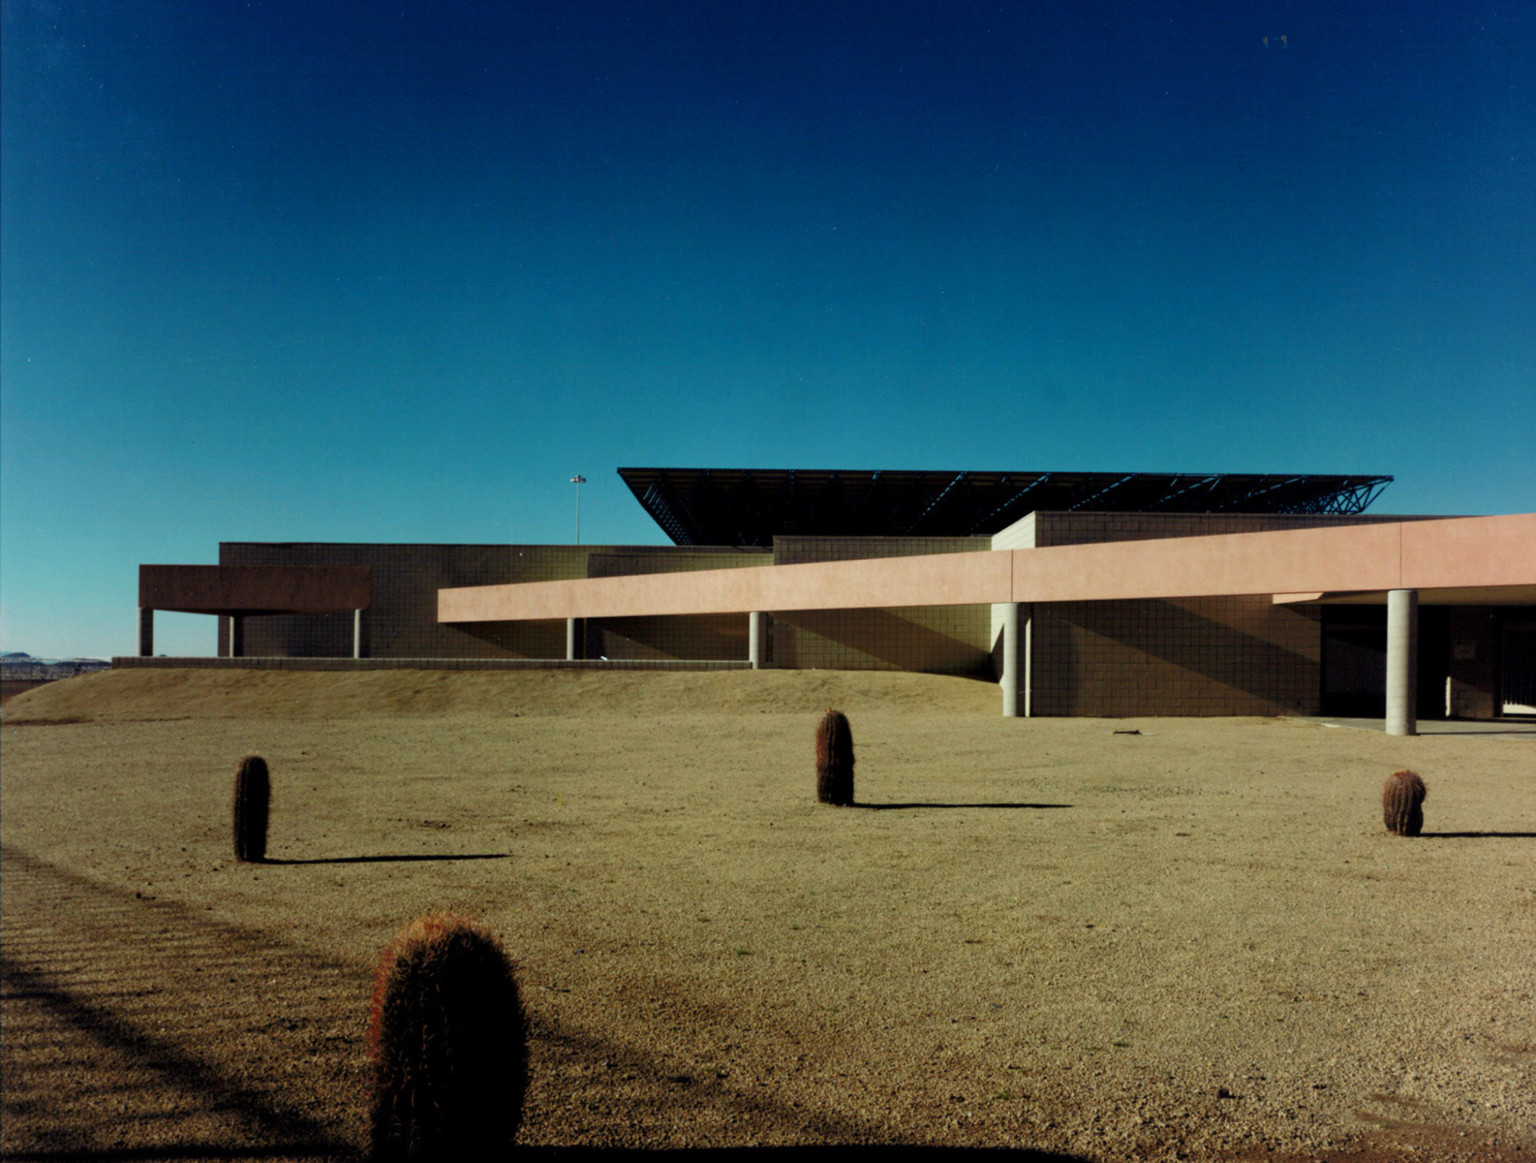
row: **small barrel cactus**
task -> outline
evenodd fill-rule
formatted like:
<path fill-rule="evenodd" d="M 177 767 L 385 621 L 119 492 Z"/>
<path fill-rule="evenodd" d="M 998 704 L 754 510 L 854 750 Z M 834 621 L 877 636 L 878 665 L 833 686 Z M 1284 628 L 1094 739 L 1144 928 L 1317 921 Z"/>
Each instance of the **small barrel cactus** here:
<path fill-rule="evenodd" d="M 852 805 L 854 801 L 854 773 L 855 757 L 850 725 L 845 715 L 840 711 L 829 709 L 819 724 L 816 735 L 817 791 L 819 802 L 842 806 Z"/>
<path fill-rule="evenodd" d="M 1411 770 L 1403 770 L 1393 773 L 1386 782 L 1383 792 L 1383 807 L 1385 827 L 1395 834 L 1406 836 L 1419 836 L 1423 825 L 1422 804 L 1426 797 L 1426 788 L 1420 776 Z"/>
<path fill-rule="evenodd" d="M 235 858 L 239 861 L 260 862 L 265 859 L 270 805 L 270 785 L 268 768 L 264 759 L 256 755 L 248 755 L 240 760 L 235 777 L 233 808 L 233 833 Z"/>
<path fill-rule="evenodd" d="M 369 1035 L 374 1074 L 369 1128 L 374 1161 L 490 1159 L 510 1148 L 521 1121 L 527 1081 L 527 1054 L 525 1020 L 513 968 L 496 937 L 462 917 L 435 915 L 415 919 L 383 950 L 375 979 Z"/>

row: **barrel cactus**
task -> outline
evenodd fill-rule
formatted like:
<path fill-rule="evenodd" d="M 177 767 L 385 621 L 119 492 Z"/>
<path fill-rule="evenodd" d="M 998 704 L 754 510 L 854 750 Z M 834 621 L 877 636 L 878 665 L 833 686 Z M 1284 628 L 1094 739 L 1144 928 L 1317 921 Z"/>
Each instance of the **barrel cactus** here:
<path fill-rule="evenodd" d="M 435 915 L 415 919 L 384 949 L 376 973 L 369 1033 L 374 1075 L 370 1119 L 371 1154 L 375 1161 L 490 1159 L 510 1147 L 520 1125 L 527 1082 L 526 1024 L 513 968 L 496 937 L 462 917 Z"/>
<path fill-rule="evenodd" d="M 1425 785 L 1418 774 L 1410 770 L 1401 770 L 1391 775 L 1386 782 L 1383 793 L 1383 807 L 1385 827 L 1395 834 L 1406 836 L 1416 836 L 1421 833 L 1423 824 L 1422 804 L 1426 797 Z"/>
<path fill-rule="evenodd" d="M 852 805 L 854 801 L 854 773 L 855 757 L 850 725 L 846 716 L 840 711 L 829 709 L 819 724 L 816 735 L 817 792 L 819 802 L 842 806 Z"/>
<path fill-rule="evenodd" d="M 268 767 L 262 756 L 248 755 L 240 760 L 235 777 L 233 808 L 233 834 L 235 859 L 246 862 L 260 862 L 265 859 L 270 805 L 270 784 Z"/>

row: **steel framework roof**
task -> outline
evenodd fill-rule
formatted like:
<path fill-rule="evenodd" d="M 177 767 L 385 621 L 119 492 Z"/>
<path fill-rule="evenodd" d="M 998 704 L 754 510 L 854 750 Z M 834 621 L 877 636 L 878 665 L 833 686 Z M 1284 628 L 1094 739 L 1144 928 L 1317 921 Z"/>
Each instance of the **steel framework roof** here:
<path fill-rule="evenodd" d="M 1034 511 L 1082 511 L 1299 514 L 1354 514 L 1362 512 L 1393 477 L 1348 475 L 993 472 L 660 468 L 619 468 L 619 475 L 668 536 L 678 545 L 771 546 L 775 535 L 842 536 L 989 536 Z"/>

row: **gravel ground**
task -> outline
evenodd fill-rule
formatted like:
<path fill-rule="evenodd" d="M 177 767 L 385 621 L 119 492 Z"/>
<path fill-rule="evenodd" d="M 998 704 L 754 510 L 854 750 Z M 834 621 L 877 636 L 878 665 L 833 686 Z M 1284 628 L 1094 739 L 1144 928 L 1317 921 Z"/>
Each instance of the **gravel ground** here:
<path fill-rule="evenodd" d="M 50 684 L 5 704 L 0 792 L 4 1156 L 345 1158 L 363 1142 L 367 1000 L 377 951 L 410 916 L 449 908 L 497 931 L 516 960 L 532 1030 L 532 1086 L 520 1141 L 531 1146 L 710 1147 L 890 1143 L 1024 1149 L 1090 1159 L 1536 1159 L 1536 752 L 1530 741 L 1456 736 L 1399 739 L 1287 720 L 1001 720 L 991 685 L 916 675 L 784 672 L 721 674 L 125 671 Z M 269 864 L 232 862 L 228 802 L 235 760 L 253 750 L 269 759 L 275 788 Z M 812 730 L 828 705 L 849 713 L 857 749 L 856 808 L 815 803 Z M 1407 765 L 1429 785 L 1424 837 L 1392 838 L 1380 824 L 1380 784 Z"/>

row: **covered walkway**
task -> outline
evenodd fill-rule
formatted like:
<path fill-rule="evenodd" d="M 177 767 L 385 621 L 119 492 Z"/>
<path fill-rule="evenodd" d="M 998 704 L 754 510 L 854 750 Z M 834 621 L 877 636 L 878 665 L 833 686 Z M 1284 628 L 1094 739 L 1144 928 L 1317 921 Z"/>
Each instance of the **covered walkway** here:
<path fill-rule="evenodd" d="M 991 604 L 1001 613 L 1003 715 L 1019 715 L 1021 686 L 1025 687 L 1024 713 L 1028 713 L 1027 676 L 1020 682 L 1021 638 L 1026 658 L 1034 603 L 1184 598 L 1268 594 L 1278 603 L 1383 599 L 1387 606 L 1387 731 L 1394 734 L 1416 733 L 1417 610 L 1421 602 L 1536 605 L 1536 513 L 1485 517 L 1417 520 L 1330 528 L 1231 534 L 1009 550 L 441 589 L 438 596 L 438 621 L 451 625 L 566 619 L 572 644 L 579 619 L 737 613 L 749 616 L 750 661 L 757 666 L 764 612 L 776 611 Z"/>

